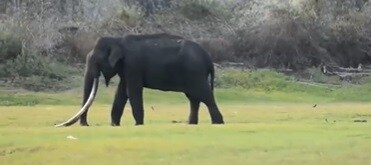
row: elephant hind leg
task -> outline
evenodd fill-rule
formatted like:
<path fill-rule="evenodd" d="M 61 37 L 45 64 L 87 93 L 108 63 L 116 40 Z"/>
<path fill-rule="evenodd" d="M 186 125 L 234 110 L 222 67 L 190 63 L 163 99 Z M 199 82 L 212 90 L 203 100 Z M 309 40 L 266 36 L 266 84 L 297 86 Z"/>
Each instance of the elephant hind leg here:
<path fill-rule="evenodd" d="M 210 115 L 212 123 L 213 124 L 224 124 L 223 118 L 216 103 L 212 93 L 210 91 L 210 94 L 207 94 L 206 98 L 203 100 L 203 104 L 204 102 L 208 108 Z"/>
<path fill-rule="evenodd" d="M 217 105 L 212 91 L 208 83 L 206 82 L 205 81 L 204 85 L 200 86 L 197 88 L 193 89 L 191 93 L 189 93 L 190 96 L 204 103 L 208 108 L 212 123 L 213 124 L 224 124 L 223 117 L 219 110 L 219 109 Z"/>
<path fill-rule="evenodd" d="M 194 124 L 194 125 L 198 124 L 198 115 L 199 111 L 200 101 L 187 94 L 186 95 L 190 102 L 190 113 L 188 123 L 190 124 Z"/>

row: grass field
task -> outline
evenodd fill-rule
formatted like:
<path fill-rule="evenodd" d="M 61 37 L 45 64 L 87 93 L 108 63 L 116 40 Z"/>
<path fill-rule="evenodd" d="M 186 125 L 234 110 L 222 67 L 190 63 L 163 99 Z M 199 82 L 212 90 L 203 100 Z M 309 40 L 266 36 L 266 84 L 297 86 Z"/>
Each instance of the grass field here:
<path fill-rule="evenodd" d="M 241 89 L 217 89 L 217 96 L 226 124 L 222 125 L 211 125 L 207 110 L 203 105 L 200 112 L 200 124 L 196 126 L 190 126 L 185 124 L 189 112 L 188 103 L 183 95 L 175 93 L 168 93 L 146 90 L 145 95 L 146 104 L 145 121 L 145 126 L 135 126 L 131 113 L 130 107 L 126 107 L 122 127 L 113 127 L 109 126 L 110 105 L 113 97 L 113 88 L 101 88 L 96 101 L 89 112 L 89 119 L 91 126 L 87 128 L 76 125 L 66 128 L 54 128 L 53 125 L 67 119 L 79 108 L 80 98 L 79 90 L 73 90 L 62 93 L 38 93 L 6 91 L 0 94 L 2 105 L 17 105 L 15 106 L 0 106 L 0 164 L 371 164 L 371 126 L 366 122 L 353 122 L 357 120 L 368 120 L 371 116 L 370 108 L 371 104 L 361 99 L 359 102 L 336 101 L 337 99 L 300 93 L 245 91 Z M 72 135 L 76 140 L 66 138 Z M 314 103 L 318 105 L 313 108 Z"/>
<path fill-rule="evenodd" d="M 370 120 L 371 94 L 371 82 L 363 85 L 346 85 L 338 86 L 318 84 L 314 85 L 296 82 L 290 78 L 270 71 L 258 71 L 247 74 L 236 71 L 230 71 L 217 81 L 230 88 L 216 90 L 216 97 L 226 122 L 226 125 L 211 125 L 209 116 L 205 106 L 201 106 L 199 126 L 190 126 L 186 124 L 189 111 L 188 101 L 182 94 L 169 92 L 162 92 L 151 90 L 145 90 L 145 126 L 134 126 L 130 106 L 126 107 L 122 127 L 110 127 L 110 112 L 115 86 L 107 88 L 99 88 L 96 100 L 89 113 L 89 119 L 91 126 L 87 128 L 76 125 L 66 128 L 54 128 L 53 125 L 67 119 L 79 109 L 81 100 L 81 88 L 58 93 L 32 92 L 16 89 L 0 89 L 0 164 L 189 164 L 371 164 L 371 128 L 368 122 L 354 122 L 359 121 Z"/>

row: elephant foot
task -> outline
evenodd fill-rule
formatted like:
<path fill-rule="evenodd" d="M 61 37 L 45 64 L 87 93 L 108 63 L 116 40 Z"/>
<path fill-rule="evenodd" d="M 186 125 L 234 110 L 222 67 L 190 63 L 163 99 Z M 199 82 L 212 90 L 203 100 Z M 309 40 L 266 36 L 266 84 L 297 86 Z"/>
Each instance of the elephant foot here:
<path fill-rule="evenodd" d="M 187 123 L 190 125 L 198 125 L 198 122 L 190 121 Z"/>
<path fill-rule="evenodd" d="M 212 124 L 224 124 L 224 121 L 222 120 L 218 121 L 212 121 Z"/>
<path fill-rule="evenodd" d="M 219 113 L 219 116 L 218 114 L 213 116 L 211 116 L 212 125 L 213 124 L 224 124 L 223 116 Z"/>
<path fill-rule="evenodd" d="M 210 124 L 224 124 L 224 121 L 216 122 L 215 121 Z"/>
<path fill-rule="evenodd" d="M 188 121 L 188 124 L 191 125 L 197 125 L 198 123 L 198 117 L 190 117 Z"/>
<path fill-rule="evenodd" d="M 115 127 L 120 126 L 120 125 L 121 124 L 112 122 L 111 125 L 111 126 Z"/>
<path fill-rule="evenodd" d="M 85 122 L 86 123 L 80 123 L 81 126 L 87 126 L 85 127 L 89 126 L 89 124 Z"/>
<path fill-rule="evenodd" d="M 140 126 L 144 125 L 144 123 L 136 123 L 135 126 Z"/>
<path fill-rule="evenodd" d="M 81 117 L 80 120 L 80 126 L 89 126 L 88 122 L 87 121 L 86 117 L 84 118 L 85 117 Z"/>

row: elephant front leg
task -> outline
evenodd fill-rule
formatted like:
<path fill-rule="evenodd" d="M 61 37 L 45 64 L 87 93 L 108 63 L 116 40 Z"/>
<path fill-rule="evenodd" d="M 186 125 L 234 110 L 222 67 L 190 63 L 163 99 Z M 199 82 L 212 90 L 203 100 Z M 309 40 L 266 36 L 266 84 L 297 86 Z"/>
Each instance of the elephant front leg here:
<path fill-rule="evenodd" d="M 143 87 L 135 85 L 136 86 L 129 86 L 128 89 L 129 94 L 130 98 L 129 98 L 132 109 L 132 113 L 137 125 L 143 125 L 144 123 L 144 116 L 143 99 Z"/>
<path fill-rule="evenodd" d="M 126 88 L 126 83 L 125 81 L 121 79 L 116 92 L 114 101 L 113 106 L 111 112 L 111 125 L 114 126 L 120 126 L 120 121 L 128 98 Z"/>

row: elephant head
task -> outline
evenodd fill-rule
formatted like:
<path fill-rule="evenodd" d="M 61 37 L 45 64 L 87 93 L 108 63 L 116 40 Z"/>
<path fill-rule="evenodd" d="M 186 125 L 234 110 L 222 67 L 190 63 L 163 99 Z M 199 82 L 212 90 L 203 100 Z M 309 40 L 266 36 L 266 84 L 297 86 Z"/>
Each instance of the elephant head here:
<path fill-rule="evenodd" d="M 80 119 L 81 125 L 87 125 L 86 116 L 89 108 L 93 102 L 98 88 L 100 74 L 103 74 L 105 81 L 107 87 L 111 78 L 117 74 L 119 69 L 122 69 L 122 65 L 116 65 L 118 61 L 124 57 L 123 44 L 122 38 L 117 38 L 105 37 L 97 40 L 95 47 L 86 57 L 86 61 L 84 85 L 83 99 L 82 103 L 82 107 L 75 115 L 65 122 L 56 125 L 55 127 L 69 126 L 75 123 Z"/>

